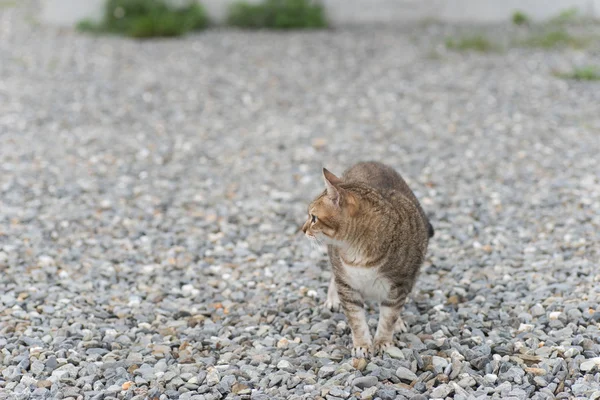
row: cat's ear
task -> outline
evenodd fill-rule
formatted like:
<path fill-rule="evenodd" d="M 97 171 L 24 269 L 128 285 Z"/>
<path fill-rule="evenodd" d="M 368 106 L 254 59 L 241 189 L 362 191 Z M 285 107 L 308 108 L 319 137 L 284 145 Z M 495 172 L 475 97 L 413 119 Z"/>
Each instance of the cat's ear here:
<path fill-rule="evenodd" d="M 343 181 L 336 176 L 325 168 L 323 168 L 323 175 L 325 183 L 327 190 L 327 194 L 330 200 L 337 206 L 339 206 L 341 201 L 341 189 L 337 186 Z"/>

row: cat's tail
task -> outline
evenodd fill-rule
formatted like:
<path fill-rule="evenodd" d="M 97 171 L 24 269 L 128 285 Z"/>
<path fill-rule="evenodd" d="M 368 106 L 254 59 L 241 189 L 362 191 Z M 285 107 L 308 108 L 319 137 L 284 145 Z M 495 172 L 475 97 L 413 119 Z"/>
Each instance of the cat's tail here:
<path fill-rule="evenodd" d="M 428 221 L 428 234 L 429 238 L 432 238 L 434 236 L 435 232 L 433 226 Z"/>

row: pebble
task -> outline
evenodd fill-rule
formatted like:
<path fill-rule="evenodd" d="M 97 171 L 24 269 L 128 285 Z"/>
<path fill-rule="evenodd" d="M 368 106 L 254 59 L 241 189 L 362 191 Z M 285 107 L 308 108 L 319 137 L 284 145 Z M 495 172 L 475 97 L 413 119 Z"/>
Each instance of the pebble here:
<path fill-rule="evenodd" d="M 15 366 L 8 366 L 2 370 L 2 375 L 6 380 L 11 381 L 15 380 L 21 376 L 21 373 L 19 369 Z"/>
<path fill-rule="evenodd" d="M 212 367 L 208 367 L 207 372 L 206 381 L 209 386 L 213 386 L 219 383 L 220 379 L 219 373 L 216 368 Z"/>
<path fill-rule="evenodd" d="M 431 394 L 431 398 L 445 398 L 450 394 L 453 392 L 453 387 L 447 384 L 442 384 L 432 390 Z"/>
<path fill-rule="evenodd" d="M 376 386 L 372 386 L 363 390 L 361 394 L 361 400 L 373 400 L 374 397 L 378 389 Z"/>
<path fill-rule="evenodd" d="M 327 365 L 325 366 L 324 366 L 319 369 L 318 376 L 321 378 L 326 378 L 331 376 L 335 373 L 336 369 L 336 367 L 332 365 Z"/>
<path fill-rule="evenodd" d="M 458 383 L 459 386 L 463 388 L 474 386 L 478 383 L 477 382 L 473 377 L 469 376 L 463 378 L 461 378 Z"/>
<path fill-rule="evenodd" d="M 368 376 L 359 377 L 355 378 L 352 382 L 352 385 L 362 389 L 369 388 L 377 385 L 378 381 L 377 377 L 370 375 Z"/>
<path fill-rule="evenodd" d="M 400 366 L 396 371 L 396 375 L 402 380 L 408 381 L 412 382 L 418 378 L 417 375 L 407 368 Z"/>
<path fill-rule="evenodd" d="M 383 400 L 394 400 L 397 398 L 396 393 L 396 391 L 392 389 L 387 389 L 383 388 L 385 389 L 379 389 L 377 392 L 377 396 Z"/>
<path fill-rule="evenodd" d="M 442 369 L 442 370 L 446 368 L 448 364 L 448 361 L 444 358 L 436 356 L 433 356 L 432 358 L 432 362 L 434 366 L 434 367 Z"/>
<path fill-rule="evenodd" d="M 295 370 L 295 369 L 291 363 L 289 361 L 285 360 L 281 360 L 277 365 L 277 368 L 281 370 L 284 370 L 290 372 L 294 372 Z"/>
<path fill-rule="evenodd" d="M 385 352 L 390 356 L 393 358 L 398 359 L 405 359 L 404 353 L 398 348 L 394 346 L 390 346 L 392 347 L 387 348 Z"/>
<path fill-rule="evenodd" d="M 580 370 L 585 372 L 590 371 L 595 367 L 596 367 L 600 369 L 600 357 L 597 357 L 583 361 L 580 365 Z"/>
<path fill-rule="evenodd" d="M 37 375 L 37 374 L 41 374 L 44 371 L 45 367 L 44 363 L 41 362 L 37 360 L 33 362 L 30 367 L 31 372 L 32 372 Z"/>
<path fill-rule="evenodd" d="M 534 317 L 539 317 L 543 315 L 545 315 L 545 310 L 544 308 L 540 303 L 536 304 L 530 309 L 530 314 Z"/>

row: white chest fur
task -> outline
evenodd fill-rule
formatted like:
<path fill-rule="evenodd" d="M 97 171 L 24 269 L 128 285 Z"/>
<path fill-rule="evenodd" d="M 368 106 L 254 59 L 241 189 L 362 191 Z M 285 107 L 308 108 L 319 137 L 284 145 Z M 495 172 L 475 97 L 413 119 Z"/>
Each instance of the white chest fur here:
<path fill-rule="evenodd" d="M 361 293 L 366 300 L 370 300 L 381 301 L 387 298 L 390 288 L 390 286 L 386 279 L 382 277 L 378 274 L 378 267 L 359 267 L 349 266 L 342 262 L 348 284 L 354 289 Z"/>

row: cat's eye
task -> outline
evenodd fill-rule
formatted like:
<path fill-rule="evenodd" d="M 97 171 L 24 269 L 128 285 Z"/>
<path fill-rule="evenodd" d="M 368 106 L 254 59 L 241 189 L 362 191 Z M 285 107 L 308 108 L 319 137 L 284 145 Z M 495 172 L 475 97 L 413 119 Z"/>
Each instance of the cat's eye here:
<path fill-rule="evenodd" d="M 316 223 L 317 219 L 317 216 L 316 216 L 312 214 L 311 215 L 311 221 L 312 223 Z"/>

